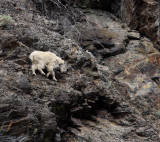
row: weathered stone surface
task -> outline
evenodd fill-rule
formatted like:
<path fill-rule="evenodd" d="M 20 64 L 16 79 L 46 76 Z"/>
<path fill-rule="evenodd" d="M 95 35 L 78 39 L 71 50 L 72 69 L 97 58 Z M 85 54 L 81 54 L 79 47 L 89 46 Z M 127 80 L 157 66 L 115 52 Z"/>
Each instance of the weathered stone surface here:
<path fill-rule="evenodd" d="M 128 37 L 130 39 L 140 39 L 140 34 L 137 32 L 129 32 Z"/>
<path fill-rule="evenodd" d="M 137 29 L 139 30 L 141 34 L 145 35 L 150 38 L 153 42 L 155 44 L 159 45 L 158 37 L 159 37 L 158 29 L 159 21 L 158 17 L 159 11 L 158 1 L 156 0 L 106 0 L 101 0 L 95 1 L 97 0 L 93 0 L 87 1 L 83 0 L 81 1 L 76 1 L 80 6 L 93 8 L 104 9 L 106 10 L 115 12 L 130 28 L 134 30 Z M 158 46 L 157 47 L 159 50 Z"/>
<path fill-rule="evenodd" d="M 118 54 L 126 52 L 125 51 L 125 46 L 124 42 L 129 38 L 127 36 L 129 35 L 127 29 L 121 28 L 125 25 L 119 21 L 118 20 L 115 16 L 109 13 L 105 12 L 98 10 L 100 11 L 96 11 L 97 15 L 95 14 L 87 14 L 87 18 L 88 22 L 86 25 L 78 24 L 75 26 L 81 34 L 81 44 L 84 48 L 85 49 L 93 53 L 94 55 L 99 56 L 99 60 L 102 58 L 112 56 L 114 56 Z M 101 15 L 101 16 L 98 15 L 102 14 Z M 114 23 L 114 28 L 113 26 Z"/>
<path fill-rule="evenodd" d="M 119 0 L 120 5 L 117 5 L 117 1 L 113 2 L 112 7 L 113 5 L 112 10 L 116 12 L 127 24 L 131 29 L 139 29 L 140 33 L 144 34 L 148 37 L 154 42 L 152 43 L 158 44 L 159 41 L 158 40 L 159 35 L 158 34 L 158 24 L 159 26 L 158 20 L 157 18 L 159 13 L 158 6 L 158 2 L 154 0 Z"/>
<path fill-rule="evenodd" d="M 3 5 L 2 7 L 4 14 L 10 14 L 16 22 L 15 26 L 0 31 L 0 113 L 0 141 L 9 142 L 9 141 L 58 142 L 62 141 L 95 142 L 115 141 L 129 142 L 133 141 L 156 142 L 160 141 L 159 135 L 160 133 L 159 110 L 159 73 L 160 53 L 154 47 L 152 43 L 149 39 L 136 36 L 129 38 L 129 28 L 111 13 L 99 10 L 95 10 L 85 15 L 87 20 L 80 20 L 82 14 L 74 14 L 79 20 L 70 23 L 71 27 L 76 30 L 71 30 L 63 23 L 65 19 L 61 19 L 63 24 L 58 24 L 58 28 L 53 28 L 54 23 L 49 14 L 52 10 L 54 4 L 49 7 L 48 11 L 44 11 L 41 6 L 50 1 L 40 1 L 34 0 L 32 4 L 26 0 L 18 1 L 20 0 L 7 1 L 2 0 Z M 61 74 L 59 70 L 55 70 L 58 81 L 56 82 L 42 75 L 37 71 L 37 75 L 33 76 L 30 69 L 31 63 L 27 57 L 33 50 L 52 51 L 64 59 L 67 63 L 68 70 L 66 74 Z M 47 16 L 42 16 L 42 14 L 47 14 Z M 63 16 L 65 11 L 61 12 Z M 79 33 L 77 38 L 76 33 Z"/>

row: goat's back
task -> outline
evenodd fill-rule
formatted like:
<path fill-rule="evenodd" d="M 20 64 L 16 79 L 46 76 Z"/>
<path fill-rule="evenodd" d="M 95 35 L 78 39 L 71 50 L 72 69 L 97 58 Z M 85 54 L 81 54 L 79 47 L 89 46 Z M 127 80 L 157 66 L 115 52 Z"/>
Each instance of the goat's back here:
<path fill-rule="evenodd" d="M 56 58 L 56 54 L 53 53 L 48 51 L 47 52 L 39 51 L 35 51 L 31 53 L 29 57 L 31 60 L 32 61 L 36 61 L 34 60 L 39 61 L 40 60 L 49 61 L 54 60 L 52 59 Z"/>

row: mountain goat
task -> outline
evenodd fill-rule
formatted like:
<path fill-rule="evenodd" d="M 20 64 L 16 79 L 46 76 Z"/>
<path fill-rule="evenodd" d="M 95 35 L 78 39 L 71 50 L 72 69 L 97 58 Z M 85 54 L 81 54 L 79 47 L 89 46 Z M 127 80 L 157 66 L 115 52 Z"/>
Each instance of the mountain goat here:
<path fill-rule="evenodd" d="M 48 70 L 47 77 L 51 74 L 52 76 L 53 80 L 57 81 L 56 77 L 55 79 L 55 74 L 54 69 L 59 68 L 60 68 L 60 72 L 63 73 L 67 71 L 66 65 L 64 61 L 65 60 L 63 60 L 55 54 L 51 52 L 47 51 L 48 52 L 38 51 L 33 51 L 29 56 L 30 60 L 31 58 L 32 64 L 32 74 L 36 75 L 35 71 L 38 70 L 39 70 L 42 75 L 46 75 L 45 74 L 43 71 L 43 70 L 46 66 L 47 72 Z"/>

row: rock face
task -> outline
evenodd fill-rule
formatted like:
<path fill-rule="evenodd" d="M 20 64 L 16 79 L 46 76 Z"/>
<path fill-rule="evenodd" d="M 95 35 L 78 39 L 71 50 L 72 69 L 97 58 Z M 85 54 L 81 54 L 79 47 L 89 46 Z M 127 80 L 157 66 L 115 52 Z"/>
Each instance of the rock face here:
<path fill-rule="evenodd" d="M 121 0 L 120 3 L 121 3 L 119 8 L 117 12 L 119 16 L 123 19 L 131 29 L 135 29 L 140 31 L 139 32 L 143 35 L 147 36 L 148 37 L 152 40 L 154 44 L 158 44 L 159 37 L 158 28 L 160 22 L 158 18 L 159 10 L 158 2 L 154 0 Z M 117 5 L 116 2 L 115 5 Z M 113 9 L 114 11 L 114 8 Z"/>
<path fill-rule="evenodd" d="M 65 17 L 64 10 L 57 19 L 57 24 L 54 18 L 43 11 L 44 10 L 52 11 L 55 5 L 50 5 L 49 9 L 41 9 L 44 1 L 40 1 L 36 0 L 28 2 L 27 0 L 14 0 L 10 1 L 2 0 L 1 2 L 2 8 L 2 13 L 6 15 L 9 14 L 15 22 L 13 25 L 7 25 L 0 30 L 0 124 L 0 141 L 5 142 L 15 141 L 44 142 L 60 142 L 64 141 L 69 142 L 96 142 L 118 142 L 116 141 L 127 142 L 143 141 L 146 142 L 156 142 L 160 141 L 160 109 L 160 96 L 159 83 L 160 71 L 159 67 L 160 61 L 160 54 L 151 41 L 147 38 L 142 36 L 138 31 L 132 30 L 118 18 L 109 12 L 98 10 L 92 10 L 88 13 L 84 14 L 84 10 L 76 9 L 75 14 L 72 18 L 66 17 L 69 23 L 65 23 L 60 17 Z M 28 57 L 33 50 L 51 51 L 55 53 L 66 61 L 68 69 L 67 73 L 61 74 L 59 70 L 55 70 L 58 81 L 56 82 L 51 79 L 41 75 L 37 70 L 37 76 L 33 76 L 30 69 L 31 63 Z M 62 4 L 67 10 L 67 4 L 64 0 Z M 75 17 L 79 17 L 73 23 L 72 22 Z M 43 15 L 48 15 L 49 17 Z"/>
<path fill-rule="evenodd" d="M 159 34 L 158 29 L 160 21 L 158 18 L 160 15 L 158 1 L 156 0 L 106 0 L 101 0 L 95 1 L 97 0 L 92 0 L 88 1 L 82 0 L 81 3 L 77 2 L 80 5 L 89 7 L 93 8 L 104 9 L 110 11 L 115 12 L 117 16 L 121 18 L 132 30 L 139 30 L 140 33 L 150 38 L 151 41 L 153 41 L 153 43 L 157 45 L 157 49 L 158 48 L 159 42 Z"/>

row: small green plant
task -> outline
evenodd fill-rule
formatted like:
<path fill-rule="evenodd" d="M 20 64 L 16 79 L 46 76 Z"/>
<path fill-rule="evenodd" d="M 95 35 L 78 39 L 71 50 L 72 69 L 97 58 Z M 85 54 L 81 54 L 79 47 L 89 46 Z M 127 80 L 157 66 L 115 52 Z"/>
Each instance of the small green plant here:
<path fill-rule="evenodd" d="M 2 26 L 6 26 L 14 23 L 15 22 L 12 18 L 11 16 L 5 15 L 0 15 L 0 25 Z"/>

